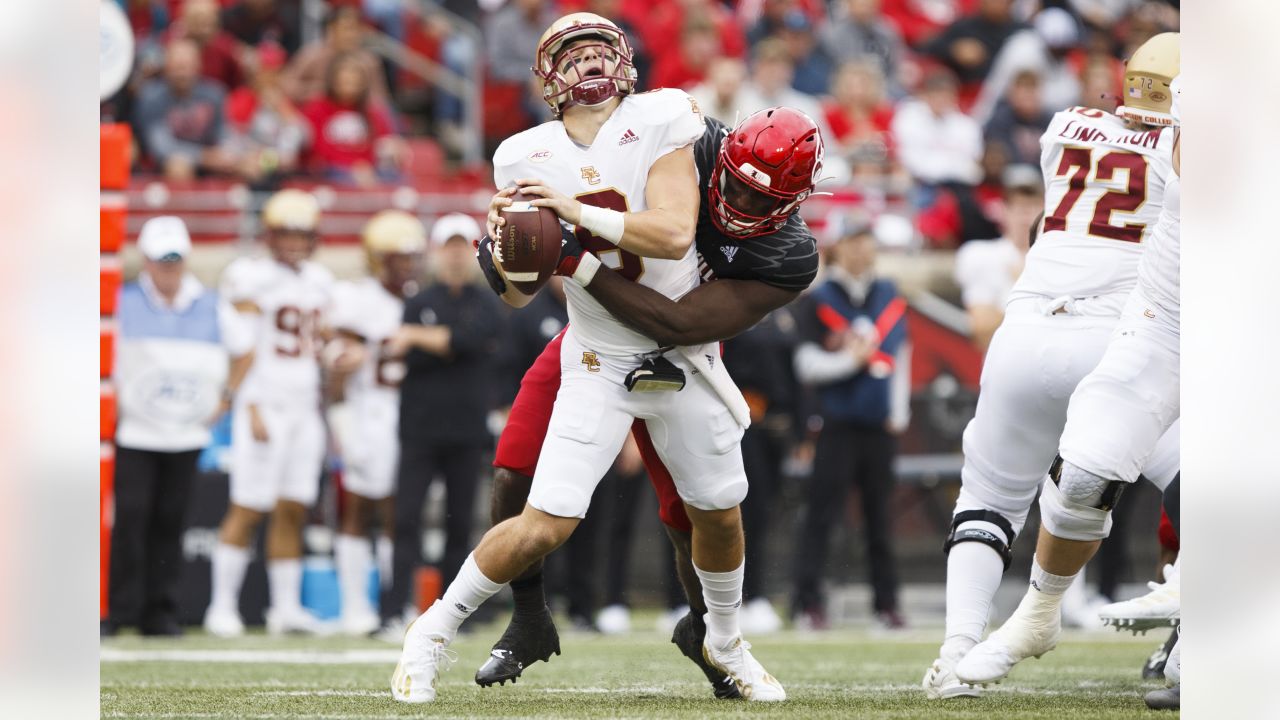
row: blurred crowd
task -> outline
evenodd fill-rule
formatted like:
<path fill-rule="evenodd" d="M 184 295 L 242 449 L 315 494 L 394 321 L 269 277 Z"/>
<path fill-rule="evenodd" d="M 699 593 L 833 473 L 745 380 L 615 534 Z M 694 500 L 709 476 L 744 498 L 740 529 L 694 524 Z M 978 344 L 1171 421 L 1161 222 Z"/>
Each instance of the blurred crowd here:
<path fill-rule="evenodd" d="M 467 123 L 480 124 L 488 152 L 506 136 L 550 118 L 530 69 L 539 37 L 554 17 L 585 9 L 615 20 L 631 38 L 642 89 L 681 86 L 697 98 L 706 113 L 730 123 L 768 105 L 790 105 L 814 117 L 827 141 L 829 181 L 871 194 L 906 196 L 917 213 L 918 230 L 931 245 L 945 247 L 998 234 L 1002 172 L 1011 164 L 1038 164 L 1040 135 L 1054 111 L 1076 104 L 1113 110 L 1125 56 L 1152 35 L 1178 27 L 1177 1 L 1163 0 L 481 0 L 121 0 L 137 37 L 137 61 L 129 85 L 104 104 L 103 116 L 132 123 L 138 143 L 137 170 L 180 181 L 201 177 L 234 178 L 265 189 L 299 175 L 357 188 L 412 181 L 407 169 L 416 157 L 408 140 L 427 139 L 443 149 L 445 164 L 459 160 Z M 464 99 L 446 90 L 445 74 L 482 87 L 479 119 L 463 114 Z M 431 62 L 420 72 L 386 59 L 388 43 Z"/>

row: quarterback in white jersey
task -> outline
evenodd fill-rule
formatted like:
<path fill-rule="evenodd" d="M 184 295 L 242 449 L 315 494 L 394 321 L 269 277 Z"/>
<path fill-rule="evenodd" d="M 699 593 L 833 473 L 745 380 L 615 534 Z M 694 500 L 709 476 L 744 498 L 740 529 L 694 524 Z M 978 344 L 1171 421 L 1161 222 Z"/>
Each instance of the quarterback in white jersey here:
<path fill-rule="evenodd" d="M 1068 402 L 1077 385 L 1100 361 L 1129 294 L 1137 281 L 1137 264 L 1158 215 L 1170 169 L 1171 132 L 1129 93 L 1130 103 L 1113 114 L 1079 107 L 1057 113 L 1041 141 L 1046 190 L 1043 230 L 1031 249 L 985 358 L 977 409 L 963 436 L 962 486 L 946 547 L 948 554 L 947 618 L 944 644 L 922 683 L 930 698 L 978 694 L 961 670 L 986 630 L 995 591 L 1012 558 L 1011 546 L 1024 525 L 1031 506 L 1054 460 L 1068 413 Z M 1163 68 L 1171 41 L 1176 64 L 1177 34 L 1167 34 L 1146 43 L 1128 62 L 1126 80 L 1135 87 Z M 1177 472 L 1177 437 L 1175 432 L 1163 441 L 1149 471 L 1152 481 L 1164 488 Z"/>
<path fill-rule="evenodd" d="M 684 92 L 671 89 L 632 94 L 636 77 L 627 40 L 612 21 L 584 12 L 557 19 L 540 40 L 534 71 L 544 82 L 544 96 L 558 119 L 507 139 L 494 154 L 495 182 L 500 190 L 490 205 L 489 234 L 497 238 L 504 225 L 499 213 L 515 190 L 538 197 L 530 204 L 553 209 L 586 253 L 573 255 L 572 281 L 565 283 L 570 322 L 561 348 L 561 383 L 524 512 L 491 528 L 440 600 L 411 626 L 392 683 L 393 697 L 404 702 L 429 702 L 435 698 L 435 679 L 458 628 L 478 605 L 566 540 L 587 511 L 594 488 L 620 452 L 635 418 L 647 421 L 656 451 L 670 471 L 693 526 L 693 564 L 702 582 L 708 613 L 704 655 L 734 680 L 744 698 L 765 701 L 786 699 L 782 686 L 752 657 L 738 627 L 743 555 L 740 504 L 748 487 L 739 444 L 747 420 L 745 401 L 726 373 L 714 345 L 663 356 L 655 342 L 623 325 L 583 290 L 602 264 L 674 300 L 699 283 L 693 240 L 700 196 L 692 146 L 706 130 L 698 105 Z M 530 299 L 509 283 L 503 300 L 520 307 Z"/>
<path fill-rule="evenodd" d="M 390 568 L 390 536 L 393 525 L 391 501 L 399 456 L 398 432 L 400 384 L 406 369 L 394 340 L 402 325 L 405 298 L 416 292 L 417 279 L 426 247 L 426 229 L 416 217 L 403 211 L 387 210 L 373 216 L 361 233 L 371 275 L 358 281 L 337 284 L 330 323 L 341 351 L 332 358 L 334 403 L 328 409 L 329 424 L 343 461 L 344 510 L 334 548 L 341 598 L 341 623 L 343 631 L 354 636 L 368 635 L 379 627 L 379 617 L 368 596 L 368 580 L 374 564 L 375 547 L 368 536 L 375 516 L 380 517 L 382 532 L 377 545 L 385 585 Z"/>
<path fill-rule="evenodd" d="M 1142 473 L 1163 491 L 1175 476 L 1178 464 L 1160 456 L 1177 452 L 1178 382 L 1178 335 L 1152 309 L 1156 307 L 1138 289 L 1140 264 L 1167 264 L 1165 246 L 1171 235 L 1176 244 L 1178 185 L 1174 167 L 1176 132 L 1171 112 L 1172 80 L 1178 73 L 1180 52 L 1177 33 L 1155 35 L 1136 51 L 1126 67 L 1126 115 L 1160 127 L 1159 160 L 1142 156 L 1153 167 L 1168 168 L 1160 180 L 1161 205 L 1127 229 L 1151 246 L 1131 264 L 1133 277 L 1119 307 L 1122 311 L 1102 355 L 1071 395 L 1064 433 L 1040 498 L 1042 522 L 1029 589 L 1009 621 L 966 655 L 954 670 L 961 682 L 985 683 L 1001 679 L 1023 658 L 1042 655 L 1055 647 L 1059 636 L 1061 596 L 1110 530 L 1111 510 L 1119 500 L 1122 490 Z M 1119 202 L 1103 194 L 1097 204 L 1109 212 Z M 1048 307 L 1068 309 L 1080 300 L 1071 298 Z M 1105 294 L 1100 301 L 1110 306 L 1115 299 Z M 1132 162 L 1131 178 L 1136 176 L 1140 163 Z M 1090 224 L 1088 232 L 1098 235 L 1098 228 Z"/>
<path fill-rule="evenodd" d="M 233 347 L 232 383 L 243 377 L 232 405 L 230 503 L 212 559 L 212 598 L 204 621 L 208 632 L 226 637 L 244 632 L 238 609 L 238 600 L 255 529 L 269 512 L 272 526 L 266 547 L 271 607 L 268 612 L 268 629 L 274 632 L 315 630 L 315 620 L 301 608 L 301 532 L 307 510 L 317 498 L 325 446 L 324 424 L 320 412 L 319 332 L 331 299 L 333 278 L 326 269 L 308 260 L 315 246 L 320 207 L 313 196 L 298 190 L 284 190 L 271 197 L 262 212 L 271 257 L 237 259 L 224 272 L 220 293 L 234 306 L 246 340 L 243 347 Z"/>

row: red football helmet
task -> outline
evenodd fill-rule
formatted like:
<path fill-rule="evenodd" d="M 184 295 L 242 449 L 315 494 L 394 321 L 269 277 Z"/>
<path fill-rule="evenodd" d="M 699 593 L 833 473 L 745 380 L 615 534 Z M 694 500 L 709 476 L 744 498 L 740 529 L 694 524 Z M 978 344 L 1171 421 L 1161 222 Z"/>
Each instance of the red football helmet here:
<path fill-rule="evenodd" d="M 776 231 L 812 192 L 821 172 L 824 150 L 823 141 L 815 123 L 804 113 L 788 107 L 774 107 L 751 114 L 728 134 L 722 142 L 708 190 L 713 224 L 721 233 L 744 239 Z"/>
<path fill-rule="evenodd" d="M 612 97 L 629 94 L 635 87 L 638 77 L 633 61 L 633 52 L 625 35 L 617 25 L 604 17 L 590 13 L 580 12 L 566 15 L 553 22 L 540 39 L 532 71 L 543 81 L 543 98 L 558 119 L 566 107 L 573 104 L 596 105 Z M 580 44 L 570 53 L 564 52 L 567 46 L 579 40 L 595 40 L 595 44 Z"/>

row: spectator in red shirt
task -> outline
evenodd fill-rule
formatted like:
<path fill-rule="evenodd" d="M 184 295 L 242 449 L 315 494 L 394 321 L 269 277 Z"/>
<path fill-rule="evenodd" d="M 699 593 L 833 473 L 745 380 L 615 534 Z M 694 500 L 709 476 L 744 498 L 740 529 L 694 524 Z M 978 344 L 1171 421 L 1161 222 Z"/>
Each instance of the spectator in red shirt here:
<path fill-rule="evenodd" d="M 310 165 L 313 170 L 335 181 L 360 187 L 371 187 L 381 181 L 392 182 L 399 180 L 399 169 L 408 152 L 403 140 L 395 134 L 391 118 L 384 107 L 371 101 L 371 82 L 367 65 L 356 55 L 340 55 L 332 60 L 326 79 L 324 95 L 309 102 L 303 112 L 311 127 Z"/>
<path fill-rule="evenodd" d="M 293 173 L 298 169 L 301 151 L 309 135 L 309 123 L 279 87 L 278 74 L 286 59 L 283 49 L 272 43 L 265 43 L 257 50 L 256 69 L 250 74 L 248 83 L 229 94 L 227 100 L 229 144 L 240 158 L 240 175 L 258 187 L 271 188 L 281 176 Z"/>
<path fill-rule="evenodd" d="M 719 39 L 719 53 L 735 57 L 744 57 L 747 45 L 743 31 L 728 10 L 716 0 L 670 0 L 664 3 L 646 3 L 647 14 L 636 24 L 641 28 L 647 51 L 655 66 L 654 73 L 659 72 L 657 67 L 666 56 L 678 54 L 684 35 L 683 31 L 692 22 L 699 21 L 709 23 L 714 27 Z M 655 83 L 645 83 L 649 87 L 661 87 Z"/>
<path fill-rule="evenodd" d="M 824 115 L 832 132 L 827 144 L 843 154 L 850 155 L 876 151 L 887 160 L 890 155 L 893 109 L 886 101 L 884 76 L 875 57 L 842 63 L 835 77 L 833 85 L 833 96 L 823 104 Z"/>
<path fill-rule="evenodd" d="M 241 59 L 249 50 L 233 36 L 220 28 L 218 0 L 185 0 L 179 20 L 169 28 L 168 38 L 180 37 L 192 40 L 199 47 L 201 56 L 201 73 L 204 77 L 218 81 L 229 91 L 242 85 L 245 78 Z"/>
<path fill-rule="evenodd" d="M 704 79 L 708 66 L 719 54 L 719 38 L 715 27 L 707 21 L 691 20 L 684 25 L 681 35 L 681 42 L 678 52 L 671 52 L 657 57 L 649 86 L 656 89 L 665 87 L 689 89 Z"/>

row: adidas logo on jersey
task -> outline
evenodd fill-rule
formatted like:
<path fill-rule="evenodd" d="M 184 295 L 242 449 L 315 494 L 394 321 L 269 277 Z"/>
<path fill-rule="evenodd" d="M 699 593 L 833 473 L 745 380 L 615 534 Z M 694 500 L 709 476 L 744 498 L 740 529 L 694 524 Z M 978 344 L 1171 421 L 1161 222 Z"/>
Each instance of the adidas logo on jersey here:
<path fill-rule="evenodd" d="M 740 246 L 721 246 L 720 249 L 725 256 L 728 262 L 732 262 Z"/>
<path fill-rule="evenodd" d="M 619 146 L 638 141 L 639 139 L 638 135 L 634 133 L 632 129 L 628 129 L 621 138 L 618 143 Z"/>

